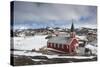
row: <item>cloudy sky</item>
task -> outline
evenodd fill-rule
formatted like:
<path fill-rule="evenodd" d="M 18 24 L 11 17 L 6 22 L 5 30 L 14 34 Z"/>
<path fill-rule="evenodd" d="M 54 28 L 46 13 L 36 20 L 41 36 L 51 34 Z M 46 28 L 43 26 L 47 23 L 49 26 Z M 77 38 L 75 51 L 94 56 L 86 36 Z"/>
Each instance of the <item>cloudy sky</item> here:
<path fill-rule="evenodd" d="M 90 6 L 76 5 L 60 4 L 45 3 L 27 2 L 21 2 L 17 1 L 15 2 L 14 3 L 14 23 L 13 21 L 14 25 L 14 29 L 27 28 L 43 28 L 48 26 L 50 27 L 54 27 L 69 28 L 71 26 L 72 20 L 73 18 L 73 22 L 76 28 L 83 27 L 87 27 L 96 28 L 97 26 L 97 7 L 95 6 Z"/>

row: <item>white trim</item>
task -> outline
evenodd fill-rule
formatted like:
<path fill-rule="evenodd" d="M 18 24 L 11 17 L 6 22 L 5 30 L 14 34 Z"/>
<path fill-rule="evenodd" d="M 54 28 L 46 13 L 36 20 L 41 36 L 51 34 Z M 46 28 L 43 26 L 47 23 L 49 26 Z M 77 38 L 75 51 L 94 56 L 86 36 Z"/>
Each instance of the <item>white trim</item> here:
<path fill-rule="evenodd" d="M 57 44 L 57 48 L 59 48 L 59 44 Z"/>
<path fill-rule="evenodd" d="M 56 45 L 54 42 L 54 47 L 55 49 Z"/>
<path fill-rule="evenodd" d="M 74 39 L 78 40 L 76 38 L 72 38 L 72 39 L 69 45 L 71 44 Z"/>
<path fill-rule="evenodd" d="M 50 47 L 52 47 L 52 43 L 50 43 Z"/>

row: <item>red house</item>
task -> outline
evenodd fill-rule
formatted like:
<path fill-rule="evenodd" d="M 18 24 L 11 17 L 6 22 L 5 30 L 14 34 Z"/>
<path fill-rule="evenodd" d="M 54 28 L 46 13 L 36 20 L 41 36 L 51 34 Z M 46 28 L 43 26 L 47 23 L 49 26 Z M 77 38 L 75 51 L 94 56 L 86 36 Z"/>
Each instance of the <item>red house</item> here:
<path fill-rule="evenodd" d="M 60 37 L 62 36 L 54 36 L 47 41 L 47 48 L 54 51 L 64 53 L 70 53 L 68 54 L 72 53 L 70 54 L 75 53 L 76 53 L 76 50 L 78 46 L 78 41 L 76 37 L 75 36 L 74 26 L 72 22 L 72 24 L 69 38 L 68 36 L 66 37 L 67 36 Z"/>

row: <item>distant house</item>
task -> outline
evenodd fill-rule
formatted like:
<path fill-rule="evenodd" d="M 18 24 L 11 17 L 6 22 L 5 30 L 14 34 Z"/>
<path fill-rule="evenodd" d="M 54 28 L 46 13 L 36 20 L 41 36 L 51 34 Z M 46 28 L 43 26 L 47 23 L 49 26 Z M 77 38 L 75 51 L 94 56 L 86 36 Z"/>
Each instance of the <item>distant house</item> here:
<path fill-rule="evenodd" d="M 88 41 L 91 41 L 89 42 L 96 40 L 97 40 L 97 34 L 94 32 L 88 32 L 87 37 Z"/>
<path fill-rule="evenodd" d="M 63 53 L 72 53 L 70 54 L 75 53 L 76 53 L 76 50 L 78 46 L 78 41 L 75 34 L 74 28 L 74 24 L 72 23 L 71 29 L 70 32 L 70 36 L 54 36 L 50 38 L 47 42 L 47 48 L 52 50 L 55 51 Z"/>
<path fill-rule="evenodd" d="M 93 40 L 95 41 L 90 42 L 85 46 L 85 50 L 86 54 L 90 54 L 88 55 L 92 54 L 97 55 L 97 40 Z"/>

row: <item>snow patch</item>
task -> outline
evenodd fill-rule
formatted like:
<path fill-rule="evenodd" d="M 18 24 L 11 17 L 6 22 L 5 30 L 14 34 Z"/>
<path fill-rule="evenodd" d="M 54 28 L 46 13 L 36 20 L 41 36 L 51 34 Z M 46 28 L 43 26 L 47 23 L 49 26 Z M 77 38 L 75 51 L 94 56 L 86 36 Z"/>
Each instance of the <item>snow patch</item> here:
<path fill-rule="evenodd" d="M 47 45 L 47 39 L 44 38 L 48 35 L 42 35 L 38 36 L 40 35 L 34 35 L 36 36 L 31 37 L 33 36 L 29 37 L 15 37 L 13 38 L 14 42 L 13 46 L 14 44 L 14 48 L 11 49 L 14 49 L 27 50 L 31 50 L 35 48 L 37 50 L 42 47 Z"/>

